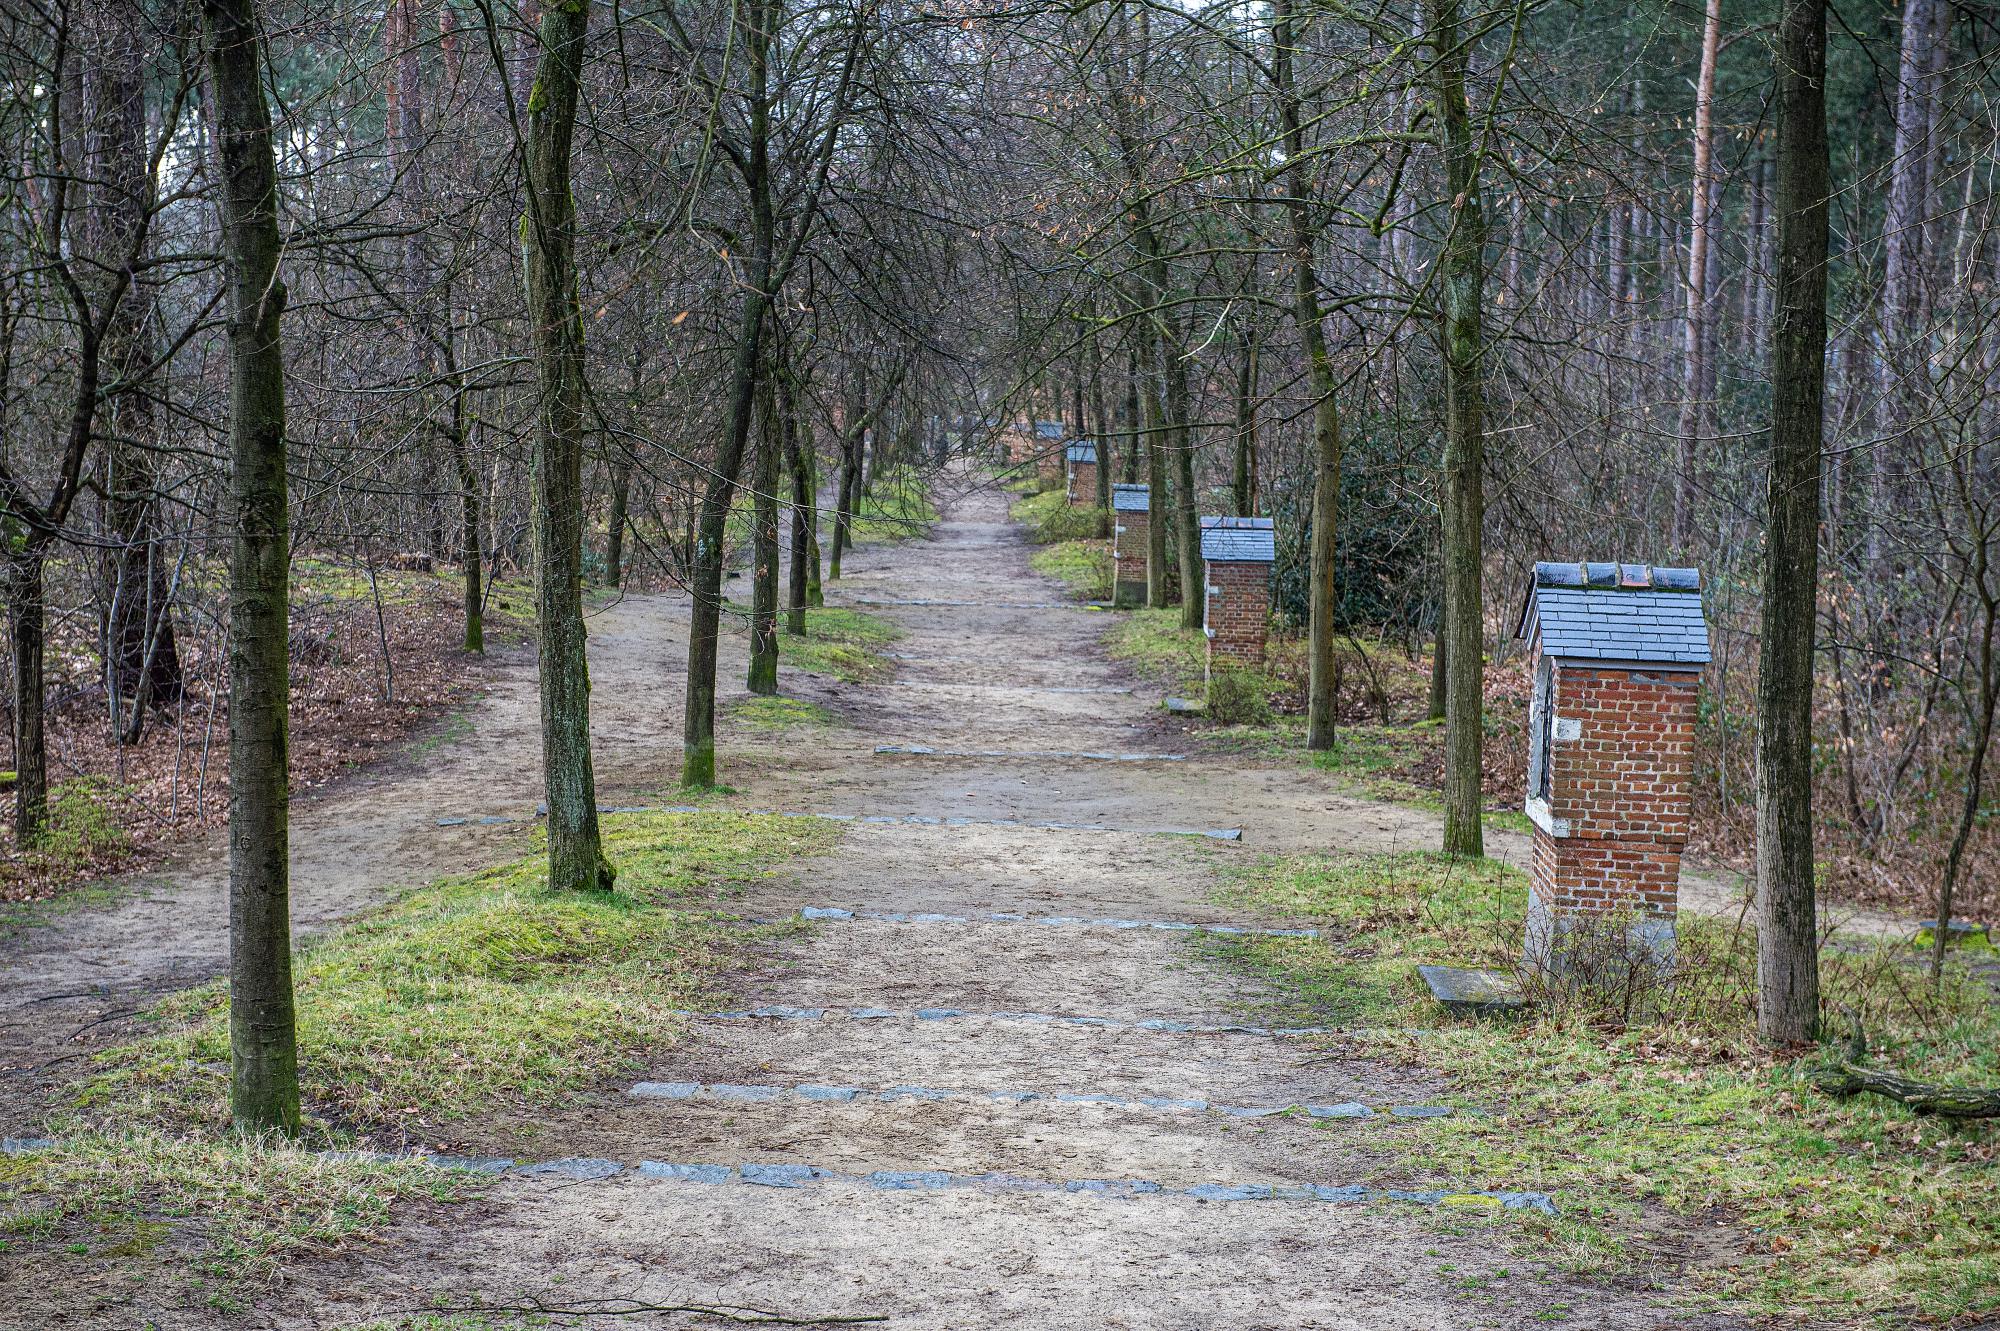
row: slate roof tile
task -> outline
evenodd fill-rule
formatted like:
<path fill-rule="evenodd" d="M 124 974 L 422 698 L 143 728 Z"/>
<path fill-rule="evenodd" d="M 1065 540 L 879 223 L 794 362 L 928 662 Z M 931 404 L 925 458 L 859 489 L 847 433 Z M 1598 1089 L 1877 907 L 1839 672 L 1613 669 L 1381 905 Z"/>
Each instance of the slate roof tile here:
<path fill-rule="evenodd" d="M 1201 552 L 1205 560 L 1212 562 L 1270 563 L 1275 561 L 1275 537 L 1273 520 L 1268 518 L 1223 516 L 1203 516 L 1201 520 Z"/>
<path fill-rule="evenodd" d="M 1603 562 L 1567 563 L 1538 562 L 1516 632 L 1525 639 L 1539 627 L 1544 650 L 1553 655 L 1605 660 L 1635 660 L 1697 665 L 1711 659 L 1698 570 Z"/>
<path fill-rule="evenodd" d="M 1112 503 L 1114 510 L 1121 512 L 1139 512 L 1148 511 L 1149 487 L 1143 484 L 1114 483 L 1112 490 Z"/>

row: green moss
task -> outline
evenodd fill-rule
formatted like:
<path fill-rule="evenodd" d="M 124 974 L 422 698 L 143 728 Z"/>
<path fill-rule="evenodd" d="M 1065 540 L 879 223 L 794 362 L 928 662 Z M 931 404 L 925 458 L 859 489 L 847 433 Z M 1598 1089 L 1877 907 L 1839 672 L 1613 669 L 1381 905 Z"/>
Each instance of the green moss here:
<path fill-rule="evenodd" d="M 1681 982 L 1646 1016 L 1626 1023 L 1580 1005 L 1545 1005 L 1523 1020 L 1502 1025 L 1453 1022 L 1431 1003 L 1411 971 L 1419 960 L 1476 966 L 1508 965 L 1517 958 L 1526 876 L 1499 864 L 1411 853 L 1337 860 L 1314 857 L 1269 858 L 1227 884 L 1230 901 L 1321 922 L 1323 938 L 1234 940 L 1210 954 L 1274 983 L 1284 1008 L 1343 1023 L 1374 1024 L 1355 1043 L 1380 1059 L 1416 1063 L 1453 1076 L 1457 1098 L 1494 1107 L 1496 1113 L 1401 1126 L 1394 1141 L 1398 1168 L 1430 1183 L 1462 1188 L 1525 1187 L 1557 1194 L 1565 1219 L 1529 1231 L 1562 1261 L 1613 1272 L 1648 1260 L 1628 1239 L 1644 1206 L 1661 1206 L 1697 1225 L 1726 1216 L 1742 1249 L 1727 1265 L 1698 1271 L 1688 1294 L 1775 1316 L 1868 1317 L 1884 1324 L 1977 1317 L 2000 1307 L 2000 1173 L 1991 1165 L 2000 1130 L 1924 1121 L 1881 1099 L 1828 1100 L 1804 1082 L 1810 1062 L 1774 1063 L 1757 1048 L 1753 1019 L 1754 937 L 1731 922 L 1681 916 Z M 1961 969 L 1933 992 L 1896 948 L 1873 952 L 1844 946 L 1821 954 L 1828 1008 L 1853 1007 L 1865 1014 L 1883 1060 L 1921 1078 L 1987 1084 L 2000 1078 L 2000 1013 Z"/>
<path fill-rule="evenodd" d="M 730 715 L 741 724 L 757 730 L 774 732 L 807 728 L 818 728 L 833 725 L 836 719 L 826 708 L 808 701 L 780 696 L 756 696 L 734 702 L 729 709 Z"/>
<path fill-rule="evenodd" d="M 902 636 L 902 630 L 885 619 L 852 609 L 823 607 L 807 609 L 805 635 L 780 634 L 780 667 L 825 674 L 850 682 L 871 678 L 889 670 L 890 663 L 879 650 Z M 732 628 L 747 633 L 748 608 L 729 602 L 724 611 Z"/>
<path fill-rule="evenodd" d="M 639 1051 L 671 1046 L 685 1034 L 684 1009 L 701 1005 L 703 985 L 747 935 L 715 920 L 711 909 L 730 885 L 765 872 L 770 863 L 831 845 L 828 824 L 704 811 L 693 815 L 627 815 L 606 821 L 606 850 L 620 872 L 618 894 L 547 892 L 542 855 L 420 888 L 378 913 L 344 927 L 301 954 L 296 977 L 303 1093 L 317 1111 L 360 1126 L 396 1124 L 415 1112 L 434 1119 L 464 1118 L 510 1099 L 543 1105 L 634 1064 Z M 226 990 L 214 984 L 176 997 L 155 1012 L 161 1033 L 103 1054 L 77 1099 L 80 1109 L 153 1124 L 218 1124 L 226 1120 L 228 1044 Z"/>

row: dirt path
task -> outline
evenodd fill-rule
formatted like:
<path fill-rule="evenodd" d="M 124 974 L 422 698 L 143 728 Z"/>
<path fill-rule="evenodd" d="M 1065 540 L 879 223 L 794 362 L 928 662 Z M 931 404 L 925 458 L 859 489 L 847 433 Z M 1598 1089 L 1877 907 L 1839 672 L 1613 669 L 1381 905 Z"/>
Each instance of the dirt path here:
<path fill-rule="evenodd" d="M 833 600 L 970 602 L 877 607 L 905 628 L 896 678 L 863 686 L 788 676 L 786 690 L 828 705 L 849 724 L 777 743 L 723 728 L 722 768 L 744 806 L 938 821 L 856 822 L 836 853 L 753 889 L 750 911 L 851 910 L 764 952 L 737 981 L 744 1015 L 709 1020 L 632 1087 L 620 1080 L 534 1121 L 475 1126 L 494 1153 L 567 1164 L 535 1175 L 504 1174 L 481 1203 L 410 1216 L 373 1243 L 297 1266 L 235 1325 L 344 1328 L 446 1302 L 627 1297 L 885 1317 L 890 1327 L 1466 1328 L 1562 1321 L 1601 1327 L 1683 1326 L 1645 1272 L 1619 1288 L 1585 1284 L 1510 1252 L 1509 1226 L 1464 1225 L 1444 1207 L 1357 1195 L 1401 1185 L 1392 1112 L 1447 1093 L 1433 1078 L 1255 1027 L 1255 990 L 1194 956 L 1186 932 L 1135 924 L 1223 922 L 1209 895 L 1227 865 L 1264 848 L 1427 846 L 1437 833 L 1428 815 L 1339 797 L 1291 758 L 1166 759 L 1198 749 L 1097 651 L 1105 618 L 1085 610 L 1009 608 L 1057 600 L 993 492 L 957 498 L 933 542 L 860 552 Z M 295 865 L 300 922 L 308 926 L 367 904 L 388 887 L 496 856 L 519 830 L 436 819 L 531 810 L 537 789 L 532 675 L 520 660 L 501 662 L 470 737 L 302 810 Z M 222 955 L 220 879 L 213 859 L 196 856 L 164 885 L 110 909 L 72 912 L 11 946 L 0 988 L 0 1031 L 58 1058 L 70 1026 L 213 970 Z M 594 728 L 606 803 L 654 800 L 676 777 L 683 603 L 635 597 L 593 623 Z M 66 1325 L 209 1327 L 217 1316 L 163 1303 Z M 1167 828 L 1242 828 L 1242 843 L 1157 835 Z M 1367 1140 L 1343 1128 L 1359 1104 L 1390 1125 Z M 740 696 L 741 644 L 724 650 L 725 702 Z M 1326 1120 L 1261 1114 L 1291 1105 L 1321 1106 Z M 881 745 L 1000 755 L 885 754 Z M 7 1099 L 59 1067 L 6 1083 Z M 1155 754 L 1138 762 L 1051 755 Z"/>

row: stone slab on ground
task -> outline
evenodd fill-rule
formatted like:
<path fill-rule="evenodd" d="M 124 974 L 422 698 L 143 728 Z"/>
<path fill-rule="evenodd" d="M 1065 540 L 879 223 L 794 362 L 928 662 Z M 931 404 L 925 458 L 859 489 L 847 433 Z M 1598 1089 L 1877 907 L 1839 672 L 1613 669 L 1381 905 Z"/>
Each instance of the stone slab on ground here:
<path fill-rule="evenodd" d="M 1425 964 L 1416 968 L 1437 1001 L 1448 1010 L 1461 1015 L 1484 1017 L 1503 1015 L 1524 1009 L 1528 1005 L 1516 977 L 1506 972 Z"/>

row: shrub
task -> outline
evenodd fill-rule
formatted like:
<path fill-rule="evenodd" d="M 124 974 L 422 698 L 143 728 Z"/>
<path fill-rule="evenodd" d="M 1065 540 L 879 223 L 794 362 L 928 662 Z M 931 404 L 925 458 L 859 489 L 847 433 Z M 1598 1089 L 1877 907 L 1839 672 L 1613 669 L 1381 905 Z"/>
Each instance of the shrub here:
<path fill-rule="evenodd" d="M 1271 682 L 1260 672 L 1235 669 L 1225 669 L 1212 672 L 1207 685 L 1206 714 L 1211 720 L 1224 725 L 1269 725 L 1274 718 L 1269 696 Z"/>

